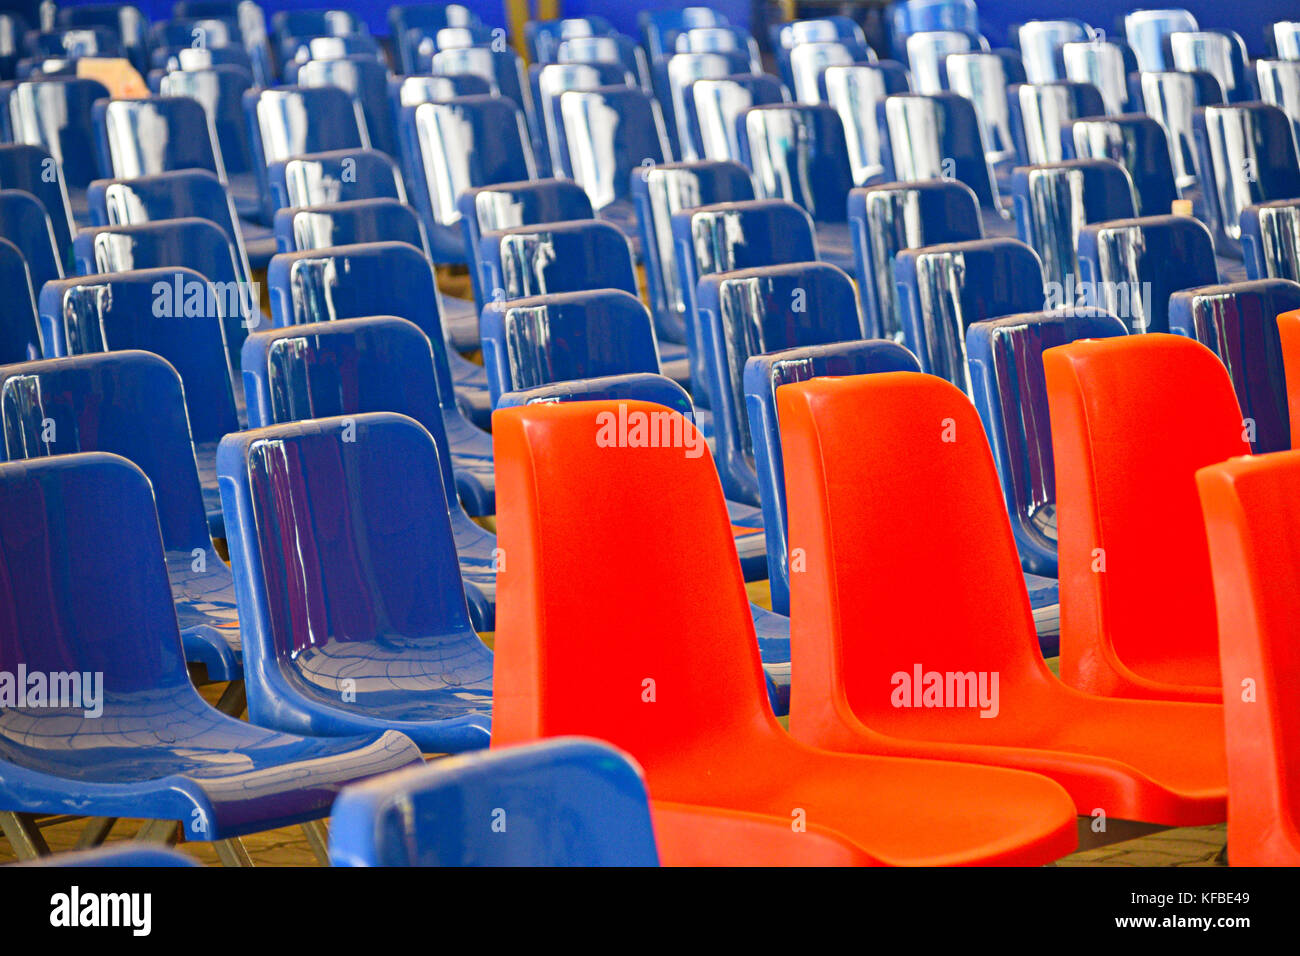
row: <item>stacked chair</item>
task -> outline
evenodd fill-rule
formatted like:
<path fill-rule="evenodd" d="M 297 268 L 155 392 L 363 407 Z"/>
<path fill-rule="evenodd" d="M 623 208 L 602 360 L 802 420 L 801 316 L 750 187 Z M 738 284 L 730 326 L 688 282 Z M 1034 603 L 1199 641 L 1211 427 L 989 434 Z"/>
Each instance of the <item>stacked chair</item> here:
<path fill-rule="evenodd" d="M 1267 24 L 1268 52 L 1189 10 L 1134 10 L 1116 24 L 1036 17 L 1003 32 L 970 0 L 893 0 L 874 31 L 842 13 L 777 22 L 760 34 L 705 6 L 531 20 L 510 36 L 459 3 L 394 4 L 383 23 L 353 11 L 241 0 L 181 0 L 155 22 L 130 3 L 45 4 L 40 24 L 0 13 L 0 608 L 0 669 L 75 674 L 79 699 L 0 705 L 0 827 L 14 856 L 44 862 L 47 828 L 76 820 L 92 852 L 129 815 L 147 842 L 211 841 L 225 864 L 249 863 L 242 836 L 298 824 L 319 860 L 337 865 L 1034 865 L 1157 829 L 1228 822 L 1231 864 L 1300 864 L 1295 618 L 1300 435 L 1300 25 Z M 100 849 L 67 865 L 165 865 L 174 854 Z M 100 82 L 104 57 L 132 67 L 143 87 Z"/>

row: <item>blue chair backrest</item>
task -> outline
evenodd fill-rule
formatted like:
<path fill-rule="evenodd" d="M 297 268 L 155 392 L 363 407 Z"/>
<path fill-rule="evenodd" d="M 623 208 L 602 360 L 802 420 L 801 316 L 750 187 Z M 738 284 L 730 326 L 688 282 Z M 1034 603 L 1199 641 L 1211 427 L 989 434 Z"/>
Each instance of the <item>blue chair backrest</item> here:
<path fill-rule="evenodd" d="M 729 499 L 759 506 L 760 500 L 746 410 L 743 377 L 748 357 L 784 349 L 863 339 L 864 333 L 856 291 L 849 276 L 832 264 L 810 262 L 746 269 L 702 276 L 697 287 L 697 312 L 714 423 L 715 459 Z"/>
<path fill-rule="evenodd" d="M 695 422 L 694 407 L 690 395 L 677 383 L 662 375 L 647 373 L 633 373 L 588 379 L 576 379 L 533 388 L 503 393 L 495 405 L 499 409 L 538 403 L 553 403 L 575 401 L 644 401 L 662 405 L 680 413 L 691 422 Z"/>
<path fill-rule="evenodd" d="M 529 73 L 531 93 L 539 121 L 533 147 L 540 171 L 545 175 L 551 175 L 552 171 L 567 164 L 567 156 L 561 156 L 567 149 L 558 108 L 558 97 L 568 90 L 588 90 L 621 85 L 636 86 L 635 76 L 620 63 L 601 63 L 567 64 L 550 63 L 531 67 Z"/>
<path fill-rule="evenodd" d="M 628 293 L 612 289 L 598 291 L 550 294 L 488 304 L 481 316 L 483 358 L 493 402 L 506 392 L 538 387 L 562 381 L 632 373 L 658 374 L 660 367 L 651 316 L 639 299 Z"/>
<path fill-rule="evenodd" d="M 700 79 L 716 79 L 753 69 L 746 51 L 724 52 L 676 52 L 654 62 L 652 69 L 653 82 L 672 153 L 684 159 L 701 158 L 692 148 L 690 131 L 686 124 L 685 98 L 692 83 Z"/>
<path fill-rule="evenodd" d="M 1151 216 L 1083 226 L 1078 239 L 1081 304 L 1101 307 L 1123 319 L 1131 332 L 1169 332 L 1168 309 L 1171 294 L 1179 290 L 1217 284 L 1219 279 L 1212 238 L 1206 226 L 1191 216 Z"/>
<path fill-rule="evenodd" d="M 1063 285 L 1071 275 L 1077 282 L 1076 230 L 1080 225 L 1135 217 L 1137 213 L 1133 183 L 1124 167 L 1115 161 L 1084 159 L 1021 167 L 1014 170 L 1012 191 L 1019 238 L 1031 246 L 1042 258 L 1046 281 Z"/>
<path fill-rule="evenodd" d="M 100 167 L 114 178 L 132 178 L 183 169 L 202 169 L 224 177 L 224 170 L 218 163 L 213 131 L 203 106 L 196 98 L 152 96 L 147 98 L 100 101 L 94 104 L 93 111 Z"/>
<path fill-rule="evenodd" d="M 278 37 L 313 36 L 342 36 L 368 33 L 365 25 L 356 14 L 348 10 L 336 9 L 312 9 L 282 10 L 272 14 L 271 31 Z"/>
<path fill-rule="evenodd" d="M 339 59 L 307 61 L 298 68 L 296 83 L 304 87 L 332 86 L 342 88 L 353 96 L 362 109 L 371 146 L 396 158 L 400 155 L 395 123 L 388 93 L 388 71 L 384 64 L 368 56 L 351 56 Z"/>
<path fill-rule="evenodd" d="M 226 305 L 219 296 L 209 295 L 207 280 L 192 269 L 175 267 L 145 269 L 48 282 L 39 294 L 38 307 L 48 357 L 70 356 L 108 351 L 137 350 L 154 353 L 172 365 L 181 378 L 188 400 L 190 431 L 195 442 L 209 442 L 239 428 L 232 390 L 231 364 L 223 334 L 222 316 Z"/>
<path fill-rule="evenodd" d="M 1300 309 L 1300 284 L 1286 279 L 1264 279 L 1195 288 L 1173 293 L 1169 303 L 1169 331 L 1194 338 L 1217 354 L 1231 377 L 1243 413 L 1252 425 L 1249 437 L 1257 454 L 1290 449 L 1291 445 L 1287 385 L 1277 321 L 1279 314 Z"/>
<path fill-rule="evenodd" d="M 7 239 L 0 239 L 0 290 L 7 305 L 0 323 L 0 363 L 20 362 L 42 356 L 42 343 L 36 319 L 35 299 L 28 266 L 20 249 Z"/>
<path fill-rule="evenodd" d="M 678 32 L 696 27 L 727 25 L 727 17 L 709 8 L 701 6 L 685 6 L 677 8 L 648 11 L 644 10 L 638 13 L 638 22 L 651 58 L 660 58 L 672 48 L 670 37 Z"/>
<path fill-rule="evenodd" d="M 1128 333 L 1121 320 L 1100 310 L 1085 308 L 1023 314 L 974 323 L 967 330 L 966 339 L 973 393 L 996 462 L 1015 538 L 1025 570 L 1052 578 L 1057 577 L 1055 476 L 1042 352 L 1079 339 L 1111 337 Z"/>
<path fill-rule="evenodd" d="M 274 227 L 279 252 L 287 252 L 372 242 L 391 241 L 409 243 L 427 254 L 428 250 L 421 222 L 412 208 L 393 198 L 378 198 L 282 209 L 275 214 Z"/>
<path fill-rule="evenodd" d="M 35 79 L 18 83 L 10 92 L 8 98 L 10 133 L 13 142 L 41 146 L 59 163 L 68 187 L 83 190 L 100 172 L 97 166 L 91 115 L 94 101 L 109 97 L 109 91 L 97 81 L 72 77 L 54 77 L 47 79 Z"/>
<path fill-rule="evenodd" d="M 157 92 L 166 97 L 190 97 L 200 102 L 208 115 L 226 174 L 232 176 L 253 172 L 256 164 L 247 120 L 243 108 L 243 97 L 253 85 L 253 79 L 247 70 L 235 65 L 216 64 L 208 69 L 175 71 L 159 78 Z"/>
<path fill-rule="evenodd" d="M 394 122 L 403 107 L 416 105 L 426 102 L 436 102 L 464 96 L 490 95 L 492 87 L 486 79 L 468 74 L 455 76 L 415 75 L 391 77 L 388 82 L 388 91 Z"/>
<path fill-rule="evenodd" d="M 404 415 L 417 421 L 429 432 L 437 447 L 444 489 L 448 502 L 457 502 L 448 441 L 440 408 L 438 383 L 429 338 L 412 322 L 393 316 L 375 316 L 290 326 L 251 334 L 243 346 L 243 373 L 250 429 L 297 421 L 382 411 Z"/>
<path fill-rule="evenodd" d="M 625 235 L 615 226 L 598 220 L 546 223 L 490 232 L 483 235 L 480 242 L 480 254 L 483 272 L 481 279 L 485 296 L 493 300 L 509 300 L 536 295 L 610 288 L 622 290 L 634 295 L 639 295 L 631 246 Z"/>
<path fill-rule="evenodd" d="M 1021 24 L 1015 31 L 1014 41 L 1021 53 L 1029 83 L 1050 83 L 1066 77 L 1063 48 L 1067 43 L 1091 40 L 1094 35 L 1090 27 L 1082 21 L 1061 18 L 1034 20 Z"/>
<path fill-rule="evenodd" d="M 686 342 L 686 312 L 688 296 L 680 283 L 675 260 L 672 217 L 682 210 L 701 206 L 755 199 L 750 171 L 736 162 L 703 160 L 694 162 L 658 164 L 647 168 L 632 179 L 632 193 L 637 215 L 649 300 L 659 334 L 671 342 Z"/>
<path fill-rule="evenodd" d="M 1242 211 L 1240 220 L 1242 248 L 1248 277 L 1252 279 L 1282 278 L 1300 282 L 1300 199 L 1284 199 L 1249 206 Z"/>
<path fill-rule="evenodd" d="M 185 663 L 149 478 L 136 465 L 113 454 L 91 453 L 0 465 L 0 603 L 22 612 L 0 615 L 0 670 L 15 674 L 21 665 L 31 672 L 88 672 L 103 675 L 103 697 L 107 708 L 115 697 L 169 689 L 194 695 Z M 130 586 L 124 586 L 123 568 L 131 569 Z"/>
<path fill-rule="evenodd" d="M 458 4 L 431 4 L 392 5 L 388 10 L 388 19 L 391 35 L 397 47 L 400 65 L 404 73 L 414 73 L 418 56 L 418 47 L 421 39 L 430 36 L 438 30 L 451 26 L 472 26 L 477 24 L 478 17 L 466 7 Z"/>
<path fill-rule="evenodd" d="M 530 20 L 525 26 L 525 36 L 531 59 L 536 62 L 545 63 L 554 62 L 559 44 L 564 40 L 578 36 L 599 36 L 613 34 L 613 27 L 606 18 L 599 16 L 583 16 L 543 20 Z"/>
<path fill-rule="evenodd" d="M 922 371 L 940 376 L 971 395 L 972 391 L 966 353 L 966 331 L 972 323 L 1013 314 L 1041 311 L 1046 301 L 1041 262 L 1032 248 L 1014 239 L 985 239 L 902 250 L 895 263 L 905 342 L 919 360 Z"/>
<path fill-rule="evenodd" d="M 1150 116 L 1138 115 L 1074 120 L 1068 128 L 1073 147 L 1072 155 L 1085 159 L 1111 159 L 1123 165 L 1134 183 L 1137 208 L 1140 215 L 1167 215 L 1179 195 L 1168 135 L 1164 127 Z"/>
<path fill-rule="evenodd" d="M 30 272 L 33 289 L 39 289 L 45 282 L 63 277 L 62 259 L 46 207 L 31 193 L 18 189 L 0 189 L 0 234 L 16 243 L 22 251 Z"/>
<path fill-rule="evenodd" d="M 367 149 L 343 149 L 303 155 L 273 163 L 269 167 L 268 174 L 272 206 L 277 209 L 374 198 L 391 198 L 406 202 L 406 195 L 396 163 L 384 153 Z"/>
<path fill-rule="evenodd" d="M 983 239 L 983 227 L 977 198 L 969 187 L 955 179 L 935 179 L 906 183 L 887 183 L 853 190 L 849 195 L 848 216 L 864 319 L 870 337 L 903 341 L 903 328 L 894 277 L 894 262 L 900 250 L 944 243 Z"/>
<path fill-rule="evenodd" d="M 956 93 L 945 92 L 931 95 L 901 94 L 890 96 L 877 105 L 877 120 L 881 142 L 881 154 L 887 180 L 914 181 L 941 178 L 955 178 L 972 189 L 983 208 L 997 210 L 998 206 L 996 186 L 986 157 L 978 119 L 971 101 Z"/>
<path fill-rule="evenodd" d="M 1248 102 L 1258 99 L 1245 45 L 1240 35 L 1230 30 L 1215 29 L 1174 32 L 1168 38 L 1173 67 L 1178 70 L 1203 70 L 1211 73 L 1219 81 L 1228 102 Z"/>
<path fill-rule="evenodd" d="M 556 63 L 598 63 L 605 62 L 618 63 L 638 77 L 640 86 L 647 90 L 651 88 L 650 71 L 645 51 L 627 36 L 617 35 L 602 37 L 572 37 L 562 41 L 556 51 Z"/>
<path fill-rule="evenodd" d="M 416 324 L 431 342 L 440 404 L 449 411 L 457 407 L 441 320 L 441 301 L 430 262 L 419 249 L 401 242 L 377 242 L 275 255 L 268 268 L 267 279 L 275 327 L 380 315 L 401 317 Z"/>
<path fill-rule="evenodd" d="M 691 83 L 684 101 L 687 127 L 691 136 L 691 147 L 695 155 L 708 160 L 741 160 L 737 120 L 746 109 L 762 104 L 788 102 L 790 93 L 776 76 L 760 73 L 741 73 L 714 79 L 702 79 Z"/>
<path fill-rule="evenodd" d="M 1189 11 L 1180 9 L 1158 9 L 1154 10 L 1137 10 L 1124 16 L 1124 27 L 1127 41 L 1136 53 L 1140 69 L 1144 71 L 1155 71 L 1172 69 L 1171 58 L 1168 53 L 1168 37 L 1174 32 L 1193 31 L 1198 29 L 1196 20 Z"/>
<path fill-rule="evenodd" d="M 746 109 L 739 121 L 742 158 L 754 172 L 758 195 L 763 198 L 789 200 L 805 208 L 816 222 L 845 222 L 847 217 L 846 205 L 848 192 L 855 186 L 843 124 L 836 109 L 830 105 L 786 104 L 769 104 Z"/>
<path fill-rule="evenodd" d="M 781 614 L 790 614 L 789 551 L 784 469 L 775 394 L 780 385 L 828 375 L 840 376 L 896 371 L 920 371 L 915 357 L 898 343 L 872 340 L 799 347 L 750 357 L 746 363 L 743 379 L 745 399 L 755 464 L 762 501 L 771 593 L 772 609 Z"/>
<path fill-rule="evenodd" d="M 1018 161 L 1023 165 L 1058 162 L 1067 157 L 1063 149 L 1062 133 L 1072 121 L 1079 118 L 1105 115 L 1106 107 L 1099 91 L 1090 83 L 1063 80 L 1044 84 L 1015 84 L 1008 89 L 1007 100 L 1012 132 L 1015 138 Z"/>
<path fill-rule="evenodd" d="M 169 552 L 211 547 L 181 381 L 175 370 L 161 357 L 142 351 L 125 351 L 35 361 L 0 367 L 0 409 L 3 413 L 3 458 L 8 461 L 97 451 L 119 455 L 135 463 L 151 480 L 164 546 Z"/>
<path fill-rule="evenodd" d="M 563 179 L 542 179 L 497 184 L 470 189 L 461 193 L 457 201 L 465 243 L 470 259 L 470 271 L 475 300 L 480 312 L 490 297 L 483 292 L 480 241 L 484 232 L 542 223 L 593 219 L 594 214 L 586 192 L 572 181 Z"/>
<path fill-rule="evenodd" d="M 456 200 L 465 191 L 479 186 L 533 179 L 537 176 L 524 115 L 512 100 L 498 96 L 472 96 L 402 108 L 400 130 L 407 183 L 411 186 L 413 203 L 422 217 L 437 262 L 466 262 L 467 258 Z"/>
<path fill-rule="evenodd" d="M 585 189 L 595 210 L 599 211 L 613 202 L 630 196 L 632 174 L 646 165 L 662 163 L 672 158 L 663 118 L 656 102 L 642 90 L 619 86 L 586 91 L 572 90 L 561 94 L 558 99 L 559 121 L 556 125 L 564 135 L 565 148 L 559 151 L 563 166 L 556 172 L 572 178 Z"/>
<path fill-rule="evenodd" d="M 34 195 L 44 206 L 53 230 L 61 262 L 68 266 L 73 222 L 62 171 L 47 151 L 41 147 L 24 144 L 0 144 L 0 189 L 19 189 Z"/>
<path fill-rule="evenodd" d="M 605 743 L 577 738 L 561 738 L 468 756 L 451 757 L 409 773 L 394 774 L 344 790 L 335 803 L 331 822 L 330 861 L 337 866 L 657 866 L 658 858 L 644 781 L 630 758 Z M 498 818 L 503 822 L 499 832 L 490 824 Z"/>

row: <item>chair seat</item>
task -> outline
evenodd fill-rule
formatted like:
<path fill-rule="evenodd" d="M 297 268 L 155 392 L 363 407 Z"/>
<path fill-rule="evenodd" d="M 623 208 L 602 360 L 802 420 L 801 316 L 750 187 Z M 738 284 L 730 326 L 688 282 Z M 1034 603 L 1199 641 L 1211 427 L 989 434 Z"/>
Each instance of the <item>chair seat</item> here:
<path fill-rule="evenodd" d="M 339 790 L 348 783 L 422 762 L 415 744 L 397 731 L 352 737 L 308 738 L 272 731 L 226 716 L 205 703 L 189 685 L 105 697 L 101 716 L 86 720 L 81 712 L 55 709 L 9 709 L 0 715 L 0 808 L 25 812 L 180 820 L 188 840 L 214 841 L 325 816 Z"/>
<path fill-rule="evenodd" d="M 735 533 L 734 539 L 740 560 L 742 572 L 746 581 L 765 580 L 768 575 L 766 548 L 766 536 L 763 531 L 763 518 L 761 508 L 738 502 L 727 500 L 727 507 Z"/>
<path fill-rule="evenodd" d="M 261 271 L 267 268 L 271 259 L 278 251 L 277 241 L 273 233 L 267 228 L 242 219 L 240 224 L 250 268 L 254 271 Z"/>
<path fill-rule="evenodd" d="M 444 333 L 450 343 L 459 351 L 474 351 L 481 348 L 479 325 L 479 312 L 474 301 L 443 293 L 441 297 L 442 307 L 441 320 Z M 455 361 L 452 357 L 454 371 Z"/>
<path fill-rule="evenodd" d="M 210 681 L 225 681 L 243 679 L 242 649 L 233 574 L 214 552 L 206 555 L 204 570 L 194 571 L 195 557 L 189 552 L 169 551 L 165 556 L 187 662 L 204 664 Z"/>
<path fill-rule="evenodd" d="M 751 602 L 750 608 L 768 687 L 769 700 L 776 716 L 786 716 L 789 712 L 789 703 L 791 672 L 790 657 L 790 619 Z"/>
<path fill-rule="evenodd" d="M 457 490 L 467 513 L 472 516 L 490 515 L 495 512 L 492 436 L 476 427 L 457 411 L 443 410 L 443 414 Z"/>
<path fill-rule="evenodd" d="M 661 373 L 689 390 L 690 377 L 689 354 L 687 346 L 681 343 L 672 342 L 659 338 L 658 345 Z"/>
<path fill-rule="evenodd" d="M 228 178 L 228 189 L 240 218 L 269 227 L 265 220 L 265 215 L 256 178 L 253 173 L 231 175 Z"/>
<path fill-rule="evenodd" d="M 453 506 L 451 510 L 451 525 L 456 544 L 457 555 L 464 584 L 472 623 L 477 632 L 495 631 L 496 569 L 499 559 L 494 535 L 471 520 L 461 507 Z"/>
<path fill-rule="evenodd" d="M 639 226 L 634 203 L 630 198 L 619 198 L 597 211 L 597 217 L 616 226 L 630 242 L 634 259 L 638 263 L 642 261 L 642 252 Z"/>
<path fill-rule="evenodd" d="M 818 222 L 815 226 L 815 233 L 819 260 L 838 266 L 850 275 L 855 275 L 856 264 L 848 222 Z"/>

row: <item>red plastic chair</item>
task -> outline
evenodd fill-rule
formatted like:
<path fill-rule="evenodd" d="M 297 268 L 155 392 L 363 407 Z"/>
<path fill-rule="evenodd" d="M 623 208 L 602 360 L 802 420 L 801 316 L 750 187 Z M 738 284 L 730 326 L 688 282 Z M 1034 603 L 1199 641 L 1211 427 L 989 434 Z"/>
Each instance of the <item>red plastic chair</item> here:
<path fill-rule="evenodd" d="M 651 801 L 652 818 L 661 862 L 664 866 L 869 866 L 877 863 L 870 855 L 839 833 L 814 825 L 796 830 L 793 818 L 782 819 L 734 810 Z"/>
<path fill-rule="evenodd" d="M 504 550 L 495 649 L 493 747 L 570 733 L 596 736 L 630 752 L 644 768 L 652 800 L 753 813 L 830 829 L 859 847 L 873 861 L 886 864 L 1039 864 L 1068 853 L 1078 844 L 1073 803 L 1057 783 L 1022 772 L 952 763 L 834 754 L 795 742 L 777 723 L 768 705 L 748 604 L 716 469 L 707 454 L 691 459 L 683 447 L 607 446 L 609 421 L 621 418 L 618 402 L 530 405 L 496 411 L 492 425 L 497 476 L 499 546 Z M 650 403 L 626 402 L 622 414 L 627 419 L 661 423 L 658 432 L 693 428 L 682 417 Z M 736 840 L 736 863 L 770 863 L 771 843 Z"/>
<path fill-rule="evenodd" d="M 1292 448 L 1300 447 L 1300 311 L 1291 311 L 1278 316 L 1277 320 L 1281 341 L 1287 392 Z"/>
<path fill-rule="evenodd" d="M 1150 334 L 1107 340 L 1080 341 L 1044 352 L 1056 477 L 1061 609 L 1061 678 L 1078 689 L 1106 696 L 1211 702 L 1222 701 L 1216 623 L 1207 547 L 1194 478 L 1196 469 L 1250 452 L 1242 416 L 1227 370 L 1210 350 L 1190 339 L 1166 334 Z"/>
<path fill-rule="evenodd" d="M 1218 615 L 1224 686 L 1229 789 L 1229 861 L 1235 866 L 1300 866 L 1300 782 L 1295 775 L 1300 763 L 1300 702 L 1294 678 L 1300 673 L 1300 642 L 1296 641 L 1295 624 L 1300 618 L 1300 452 L 1293 451 L 1233 460 L 1199 470 L 1196 474 L 1208 537 Z"/>
<path fill-rule="evenodd" d="M 1225 820 L 1227 785 L 1221 708 L 1217 705 L 1104 698 L 1073 690 L 1052 675 L 1040 654 L 1023 575 L 991 452 L 976 410 L 962 391 L 936 376 L 903 372 L 806 381 L 777 389 L 786 474 L 790 546 L 802 550 L 803 573 L 792 574 L 792 735 L 810 745 L 841 751 L 958 760 L 1037 771 L 1053 778 L 1069 791 L 1081 816 L 1103 809 L 1108 818 L 1181 826 Z M 925 698 L 926 674 L 941 676 L 941 693 Z"/>

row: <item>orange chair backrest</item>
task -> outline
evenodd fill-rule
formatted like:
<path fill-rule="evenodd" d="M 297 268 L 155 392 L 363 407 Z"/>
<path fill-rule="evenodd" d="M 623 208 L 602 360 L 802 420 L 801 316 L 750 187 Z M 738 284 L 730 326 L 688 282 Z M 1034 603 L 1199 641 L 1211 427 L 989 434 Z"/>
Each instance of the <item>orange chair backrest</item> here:
<path fill-rule="evenodd" d="M 942 714 L 894 699 L 896 694 L 922 691 L 915 671 L 996 674 L 1006 683 L 1031 673 L 1050 678 L 1039 652 L 1018 555 L 983 425 L 969 398 L 948 382 L 930 374 L 902 372 L 840 378 L 819 378 L 778 388 L 777 400 L 786 473 L 791 555 L 802 549 L 804 571 L 792 574 L 792 722 L 827 701 L 846 696 L 851 710 L 873 728 L 884 731 L 922 719 L 979 720 L 979 708 L 971 703 Z"/>
<path fill-rule="evenodd" d="M 1282 348 L 1290 423 L 1292 449 L 1300 447 L 1300 311 L 1291 311 L 1278 316 L 1277 320 Z"/>
<path fill-rule="evenodd" d="M 1300 783 L 1294 768 L 1300 768 L 1300 700 L 1293 677 L 1300 672 L 1300 641 L 1296 641 L 1296 623 L 1300 618 L 1300 451 L 1231 460 L 1196 473 L 1208 537 L 1220 634 L 1229 776 L 1229 856 L 1233 865 L 1300 865 Z"/>
<path fill-rule="evenodd" d="M 1228 373 L 1213 352 L 1191 339 L 1165 333 L 1112 339 L 1079 341 L 1044 352 L 1057 486 L 1062 645 L 1061 676 L 1068 683 L 1099 693 L 1110 693 L 1099 649 L 1106 648 L 1139 677 L 1167 668 L 1167 661 L 1217 659 L 1217 631 L 1207 547 L 1194 476 L 1196 469 L 1250 452 L 1240 410 Z M 1207 686 L 1217 685 L 1212 667 Z"/>
<path fill-rule="evenodd" d="M 704 737 L 730 741 L 739 748 L 746 733 L 780 731 L 769 709 L 749 607 L 717 471 L 701 434 L 680 415 L 653 403 L 601 401 L 534 405 L 498 410 L 493 417 L 500 563 L 494 682 L 493 746 L 516 743 L 540 737 L 580 733 L 606 740 L 631 752 L 652 775 L 661 760 L 680 758 Z"/>

